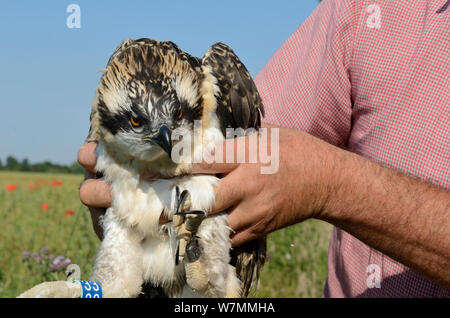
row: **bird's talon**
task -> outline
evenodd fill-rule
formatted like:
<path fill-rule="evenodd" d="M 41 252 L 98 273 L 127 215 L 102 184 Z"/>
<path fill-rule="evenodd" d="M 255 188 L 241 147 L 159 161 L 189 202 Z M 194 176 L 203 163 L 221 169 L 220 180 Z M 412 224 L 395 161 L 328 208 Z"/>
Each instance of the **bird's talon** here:
<path fill-rule="evenodd" d="M 175 258 L 175 265 L 178 265 L 179 261 L 179 249 L 180 245 L 178 241 L 177 246 Z"/>
<path fill-rule="evenodd" d="M 188 191 L 189 190 L 183 190 L 180 195 L 180 190 L 178 186 L 176 188 L 176 198 L 177 202 L 176 211 L 176 215 L 180 213 L 180 208 L 181 210 L 182 211 L 188 209 L 190 209 L 189 208 L 191 204 L 190 199 L 190 195 Z"/>
<path fill-rule="evenodd" d="M 201 215 L 206 216 L 206 213 L 204 211 L 198 210 L 191 210 L 193 211 L 188 211 L 178 212 L 173 215 L 188 215 L 192 214 L 193 215 Z"/>
<path fill-rule="evenodd" d="M 197 261 L 200 257 L 201 255 L 201 251 L 198 242 L 198 240 L 194 238 L 187 244 L 185 254 L 186 252 L 187 261 L 190 263 Z"/>
<path fill-rule="evenodd" d="M 204 211 L 191 209 L 191 198 L 188 190 L 179 191 L 181 189 L 177 186 L 175 190 L 176 192 L 176 207 L 173 219 L 173 224 L 176 229 L 178 242 L 175 258 L 176 265 L 186 257 L 188 263 L 192 263 L 196 261 L 200 258 L 201 254 L 199 243 L 200 238 L 197 234 L 198 229 L 206 215 Z"/>

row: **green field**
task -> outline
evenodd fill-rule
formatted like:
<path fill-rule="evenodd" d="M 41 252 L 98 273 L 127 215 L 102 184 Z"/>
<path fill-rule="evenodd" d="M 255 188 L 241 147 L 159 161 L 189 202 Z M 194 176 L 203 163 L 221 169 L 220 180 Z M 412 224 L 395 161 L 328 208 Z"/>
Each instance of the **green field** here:
<path fill-rule="evenodd" d="M 32 257 L 25 262 L 22 260 L 23 252 L 37 253 L 45 246 L 53 256 L 64 256 L 81 267 L 81 280 L 89 278 L 96 253 L 100 243 L 93 231 L 89 212 L 78 200 L 78 187 L 83 178 L 79 175 L 62 175 L 10 172 L 2 171 L 0 175 L 0 218 L 1 222 L 0 241 L 0 297 L 15 297 L 25 290 L 44 280 L 64 279 L 64 271 L 48 271 L 48 264 L 42 259 L 45 255 L 41 253 L 41 259 L 38 263 Z M 260 285 L 256 297 L 321 297 L 327 270 L 327 250 L 331 227 L 325 223 L 312 220 L 285 229 L 272 234 L 268 237 L 268 249 L 269 259 L 262 272 Z"/>

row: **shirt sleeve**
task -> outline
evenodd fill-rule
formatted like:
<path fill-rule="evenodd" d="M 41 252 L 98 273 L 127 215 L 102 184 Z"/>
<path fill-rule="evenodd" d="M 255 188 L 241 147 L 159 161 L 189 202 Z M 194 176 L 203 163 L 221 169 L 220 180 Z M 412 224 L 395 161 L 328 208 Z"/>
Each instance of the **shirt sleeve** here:
<path fill-rule="evenodd" d="M 291 128 L 299 129 L 337 146 L 345 147 L 351 130 L 352 101 L 351 94 L 351 84 L 349 74 L 349 65 L 351 61 L 352 49 L 360 12 L 360 6 L 357 1 L 339 0 L 324 0 L 310 16 L 290 37 L 274 55 L 256 77 L 255 81 L 262 98 L 266 113 L 264 122 Z"/>

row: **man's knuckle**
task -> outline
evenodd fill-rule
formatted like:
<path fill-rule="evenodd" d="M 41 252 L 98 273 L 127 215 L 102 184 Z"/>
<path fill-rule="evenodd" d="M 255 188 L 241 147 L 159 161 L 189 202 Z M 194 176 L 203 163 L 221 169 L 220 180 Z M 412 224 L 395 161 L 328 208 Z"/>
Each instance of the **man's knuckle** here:
<path fill-rule="evenodd" d="M 212 162 L 205 162 L 207 161 L 199 163 L 198 167 L 200 171 L 209 171 L 214 169 L 215 165 L 214 164 L 216 163 Z"/>
<path fill-rule="evenodd" d="M 93 143 L 87 143 L 83 145 L 82 145 L 78 151 L 78 161 L 85 169 L 90 170 L 94 169 L 96 162 L 95 151 L 96 145 Z"/>
<path fill-rule="evenodd" d="M 83 146 L 79 148 L 77 155 L 77 158 L 80 165 L 84 166 L 85 162 L 85 145 L 83 145 Z"/>
<path fill-rule="evenodd" d="M 86 206 L 90 206 L 91 204 L 89 187 L 85 180 L 81 185 L 79 189 L 79 197 L 81 202 Z"/>

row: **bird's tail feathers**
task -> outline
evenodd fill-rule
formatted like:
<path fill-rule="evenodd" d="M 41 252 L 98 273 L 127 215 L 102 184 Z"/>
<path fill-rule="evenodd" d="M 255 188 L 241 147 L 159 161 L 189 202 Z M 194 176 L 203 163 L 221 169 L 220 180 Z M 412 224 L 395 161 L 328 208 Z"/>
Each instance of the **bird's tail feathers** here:
<path fill-rule="evenodd" d="M 232 265 L 234 265 L 236 269 L 236 273 L 242 284 L 242 297 L 247 297 L 253 288 L 255 295 L 259 286 L 260 271 L 266 260 L 266 237 L 251 241 L 233 250 Z"/>

